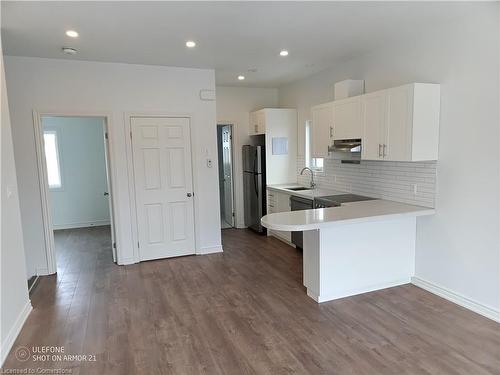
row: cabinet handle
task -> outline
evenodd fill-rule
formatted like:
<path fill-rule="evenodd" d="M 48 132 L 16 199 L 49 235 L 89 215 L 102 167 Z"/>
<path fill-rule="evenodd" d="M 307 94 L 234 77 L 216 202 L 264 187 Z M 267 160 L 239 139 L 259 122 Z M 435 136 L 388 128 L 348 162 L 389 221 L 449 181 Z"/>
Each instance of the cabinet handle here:
<path fill-rule="evenodd" d="M 386 149 L 387 145 L 385 144 L 383 144 L 383 157 L 385 158 L 387 154 L 386 153 Z"/>
<path fill-rule="evenodd" d="M 334 137 L 333 136 L 333 126 L 330 126 L 330 138 Z"/>
<path fill-rule="evenodd" d="M 377 145 L 379 146 L 378 151 L 378 156 L 381 157 L 382 157 L 382 144 Z"/>

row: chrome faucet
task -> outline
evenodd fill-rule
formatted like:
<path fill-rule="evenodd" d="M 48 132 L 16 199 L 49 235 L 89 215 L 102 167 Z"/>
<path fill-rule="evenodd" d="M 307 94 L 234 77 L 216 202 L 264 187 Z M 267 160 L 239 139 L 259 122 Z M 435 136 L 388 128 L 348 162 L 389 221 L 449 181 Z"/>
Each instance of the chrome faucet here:
<path fill-rule="evenodd" d="M 300 175 L 303 175 L 304 171 L 308 170 L 310 172 L 311 176 L 310 186 L 311 188 L 315 188 L 316 185 L 314 181 L 314 172 L 309 167 L 305 167 L 301 170 Z"/>

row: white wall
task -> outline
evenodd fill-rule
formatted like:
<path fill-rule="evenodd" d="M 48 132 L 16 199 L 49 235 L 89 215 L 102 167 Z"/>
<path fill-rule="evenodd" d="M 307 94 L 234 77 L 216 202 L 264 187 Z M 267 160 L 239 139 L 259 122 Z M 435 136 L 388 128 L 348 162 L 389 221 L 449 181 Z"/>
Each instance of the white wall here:
<path fill-rule="evenodd" d="M 392 45 L 369 54 L 338 63 L 328 70 L 303 80 L 281 87 L 279 91 L 280 105 L 298 108 L 300 145 L 298 150 L 303 154 L 303 128 L 305 120 L 310 118 L 310 106 L 333 100 L 333 84 L 344 79 L 364 79 L 367 92 L 413 82 L 432 82 L 441 84 L 441 109 L 439 158 L 437 169 L 436 215 L 418 219 L 417 242 L 416 275 L 422 279 L 456 293 L 484 306 L 499 310 L 500 304 L 499 195 L 500 188 L 499 173 L 499 28 L 498 3 L 470 4 L 467 17 L 442 26 L 440 30 L 428 30 L 428 34 L 420 34 L 400 45 Z"/>
<path fill-rule="evenodd" d="M 137 262 L 138 256 L 133 235 L 135 214 L 132 209 L 128 183 L 127 160 L 130 154 L 127 149 L 127 122 L 125 118 L 127 113 L 142 114 L 171 114 L 192 116 L 193 167 L 195 192 L 195 216 L 197 253 L 221 250 L 217 162 L 212 169 L 207 167 L 207 157 L 217 161 L 216 144 L 216 110 L 214 101 L 201 101 L 199 94 L 201 89 L 215 90 L 214 70 L 192 69 L 126 64 L 74 61 L 51 59 L 16 57 L 5 58 L 6 73 L 13 127 L 13 135 L 20 194 L 21 210 L 26 251 L 31 266 L 30 273 L 46 271 L 40 197 L 36 165 L 33 129 L 32 110 L 93 114 L 110 113 L 109 130 L 113 185 L 118 256 L 118 262 L 122 264 Z"/>
<path fill-rule="evenodd" d="M 104 196 L 104 192 L 108 192 L 106 173 L 106 165 L 104 143 L 104 117 L 59 117 L 43 116 L 42 123 L 44 131 L 55 131 L 57 135 L 57 143 L 59 154 L 59 160 L 62 179 L 62 188 L 50 189 L 50 201 L 53 229 L 85 227 L 95 225 L 106 225 L 110 223 L 108 196 Z"/>
<path fill-rule="evenodd" d="M 0 93 L 1 99 L 1 201 L 1 220 L 0 283 L 1 287 L 0 312 L 0 368 L 3 363 L 28 314 L 32 310 L 28 295 L 26 270 L 18 192 L 11 132 L 11 127 L 5 81 L 3 57 L 0 49 L 1 89 Z"/>
<path fill-rule="evenodd" d="M 217 102 L 217 120 L 219 124 L 229 123 L 234 125 L 234 160 L 236 215 L 236 227 L 244 227 L 243 196 L 242 155 L 242 146 L 246 144 L 251 144 L 251 140 L 249 134 L 249 116 L 250 112 L 267 107 L 277 107 L 278 101 L 278 90 L 266 88 L 251 88 L 227 87 L 217 86 L 216 92 Z"/>

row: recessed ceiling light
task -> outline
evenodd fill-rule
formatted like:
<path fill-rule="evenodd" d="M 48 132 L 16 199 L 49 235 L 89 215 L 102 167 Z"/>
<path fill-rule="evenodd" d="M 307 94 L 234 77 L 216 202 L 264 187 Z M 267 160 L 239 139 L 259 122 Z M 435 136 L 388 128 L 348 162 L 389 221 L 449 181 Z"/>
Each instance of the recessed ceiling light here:
<path fill-rule="evenodd" d="M 196 43 L 194 41 L 190 40 L 186 42 L 186 47 L 191 48 L 195 47 L 196 45 Z"/>
<path fill-rule="evenodd" d="M 245 76 L 241 75 L 240 74 L 237 78 L 239 79 L 237 80 L 244 80 L 245 78 Z"/>
<path fill-rule="evenodd" d="M 67 29 L 66 34 L 68 37 L 77 38 L 79 36 L 78 32 L 77 32 L 73 30 L 68 30 Z"/>
<path fill-rule="evenodd" d="M 286 50 L 281 50 L 280 52 L 280 56 L 288 56 L 289 52 Z"/>
<path fill-rule="evenodd" d="M 73 48 L 67 47 L 63 47 L 62 49 L 63 53 L 70 55 L 74 55 L 77 54 L 77 50 Z"/>

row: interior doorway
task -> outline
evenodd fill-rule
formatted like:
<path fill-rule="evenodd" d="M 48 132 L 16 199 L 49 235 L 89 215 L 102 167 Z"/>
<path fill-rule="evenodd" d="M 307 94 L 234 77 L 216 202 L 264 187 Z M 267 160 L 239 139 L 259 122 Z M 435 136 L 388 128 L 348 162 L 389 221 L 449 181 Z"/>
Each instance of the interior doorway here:
<path fill-rule="evenodd" d="M 61 278 L 81 272 L 81 267 L 87 267 L 100 261 L 105 263 L 116 262 L 116 251 L 113 218 L 113 208 L 111 199 L 112 189 L 110 175 L 107 128 L 107 116 L 80 116 L 39 114 L 35 125 L 43 209 L 46 238 L 48 273 L 57 273 Z"/>
<path fill-rule="evenodd" d="M 221 220 L 221 229 L 233 228 L 235 224 L 234 195 L 233 150 L 233 124 L 217 124 L 217 131 L 218 153 L 219 179 L 220 204 Z"/>

